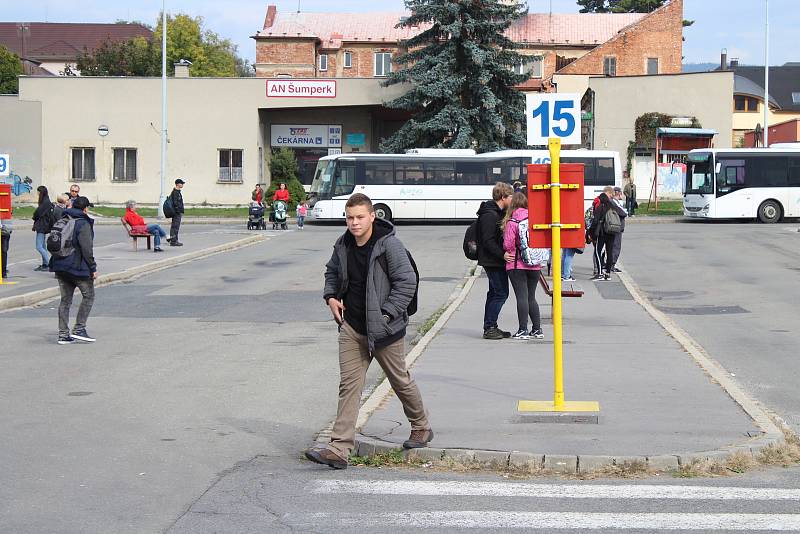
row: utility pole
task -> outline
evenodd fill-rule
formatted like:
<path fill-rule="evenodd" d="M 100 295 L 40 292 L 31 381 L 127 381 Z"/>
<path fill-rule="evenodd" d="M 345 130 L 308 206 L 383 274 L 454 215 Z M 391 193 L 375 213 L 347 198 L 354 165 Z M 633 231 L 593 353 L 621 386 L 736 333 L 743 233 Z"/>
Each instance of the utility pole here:
<path fill-rule="evenodd" d="M 769 148 L 769 143 L 768 139 L 769 133 L 769 13 L 768 0 L 765 0 L 765 78 L 764 113 L 763 144 L 765 148 Z"/>
<path fill-rule="evenodd" d="M 162 120 L 161 143 L 161 158 L 160 181 L 160 193 L 157 211 L 159 218 L 164 219 L 163 206 L 165 199 L 166 165 L 167 163 L 167 65 L 167 56 L 166 52 L 167 42 L 167 18 L 165 6 L 165 0 L 162 0 Z"/>

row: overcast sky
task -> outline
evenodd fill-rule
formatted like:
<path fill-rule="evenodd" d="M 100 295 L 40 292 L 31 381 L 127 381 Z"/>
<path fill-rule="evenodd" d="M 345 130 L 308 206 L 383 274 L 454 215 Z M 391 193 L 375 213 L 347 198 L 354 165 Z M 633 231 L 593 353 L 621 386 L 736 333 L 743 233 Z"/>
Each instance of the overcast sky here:
<path fill-rule="evenodd" d="M 718 62 L 721 48 L 727 48 L 729 57 L 739 58 L 742 63 L 764 65 L 764 10 L 765 0 L 685 0 L 685 18 L 695 20 L 695 24 L 685 30 L 684 62 Z M 97 0 L 0 0 L 3 5 L 0 13 L 4 21 L 97 22 L 113 22 L 118 19 L 140 20 L 153 25 L 161 9 L 161 0 L 127 0 L 119 1 Z M 241 55 L 252 62 L 255 54 L 254 40 L 248 38 L 262 27 L 267 4 L 275 3 L 280 11 L 297 11 L 298 0 L 166 0 L 167 12 L 181 12 L 204 17 L 207 27 L 238 44 Z M 799 0 L 770 0 L 770 64 L 779 65 L 789 61 L 800 61 L 795 42 L 790 42 L 790 29 L 796 33 L 800 18 L 797 7 Z M 384 11 L 403 10 L 403 0 L 299 0 L 300 9 L 304 11 Z M 531 12 L 547 12 L 552 4 L 553 12 L 578 12 L 578 7 L 574 0 L 528 0 Z"/>

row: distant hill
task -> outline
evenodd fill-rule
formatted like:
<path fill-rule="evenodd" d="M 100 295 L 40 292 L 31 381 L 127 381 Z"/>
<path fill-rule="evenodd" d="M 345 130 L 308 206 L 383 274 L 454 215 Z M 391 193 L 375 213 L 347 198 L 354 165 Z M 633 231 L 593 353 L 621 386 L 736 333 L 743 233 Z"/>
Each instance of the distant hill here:
<path fill-rule="evenodd" d="M 719 63 L 707 62 L 709 63 L 684 63 L 682 66 L 682 72 L 686 73 L 699 72 L 705 72 L 712 71 L 719 67 Z"/>

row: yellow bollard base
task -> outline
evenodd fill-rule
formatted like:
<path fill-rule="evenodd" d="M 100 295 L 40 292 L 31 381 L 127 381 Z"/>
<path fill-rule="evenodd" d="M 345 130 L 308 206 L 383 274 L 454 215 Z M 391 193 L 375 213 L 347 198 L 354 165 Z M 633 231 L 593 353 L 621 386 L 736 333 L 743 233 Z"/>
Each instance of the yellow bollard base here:
<path fill-rule="evenodd" d="M 518 412 L 568 412 L 572 413 L 579 412 L 600 412 L 599 402 L 594 401 L 564 401 L 563 405 L 556 407 L 554 401 L 534 401 L 522 400 L 518 402 Z"/>
<path fill-rule="evenodd" d="M 17 282 L 1 281 L 0 280 L 0 285 L 13 285 L 17 284 Z"/>

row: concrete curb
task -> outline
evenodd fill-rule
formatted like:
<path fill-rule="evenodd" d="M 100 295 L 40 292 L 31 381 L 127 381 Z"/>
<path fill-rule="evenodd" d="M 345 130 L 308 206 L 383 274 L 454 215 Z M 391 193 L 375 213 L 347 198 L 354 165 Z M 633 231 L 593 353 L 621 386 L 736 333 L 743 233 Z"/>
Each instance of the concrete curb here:
<path fill-rule="evenodd" d="M 244 247 L 267 240 L 266 236 L 260 234 L 240 239 L 232 242 L 141 265 L 118 272 L 101 275 L 95 282 L 95 288 L 130 279 L 184 263 L 216 254 Z M 7 311 L 17 308 L 31 306 L 44 301 L 59 297 L 60 293 L 58 287 L 53 287 L 0 299 L 0 311 Z"/>
<path fill-rule="evenodd" d="M 432 447 L 403 451 L 406 460 L 422 461 L 437 466 L 510 470 L 529 474 L 550 473 L 581 475 L 618 469 L 632 469 L 653 472 L 672 472 L 695 463 L 708 461 L 723 463 L 736 454 L 748 454 L 755 457 L 764 448 L 785 443 L 785 436 L 757 401 L 748 396 L 724 368 L 714 360 L 683 330 L 668 317 L 653 306 L 626 273 L 620 273 L 620 278 L 636 302 L 665 329 L 753 420 L 765 434 L 740 443 L 723 447 L 715 450 L 646 456 L 563 455 L 531 452 L 436 448 Z M 355 452 L 359 456 L 371 456 L 398 450 L 398 444 L 367 436 L 357 435 Z M 480 273 L 478 269 L 462 290 L 457 300 L 452 303 L 428 334 L 441 329 L 466 296 Z M 388 387 L 378 395 L 378 389 L 365 403 L 359 415 L 357 429 L 361 428 L 369 417 L 385 399 L 390 391 Z M 429 338 L 420 351 L 429 343 Z"/>

